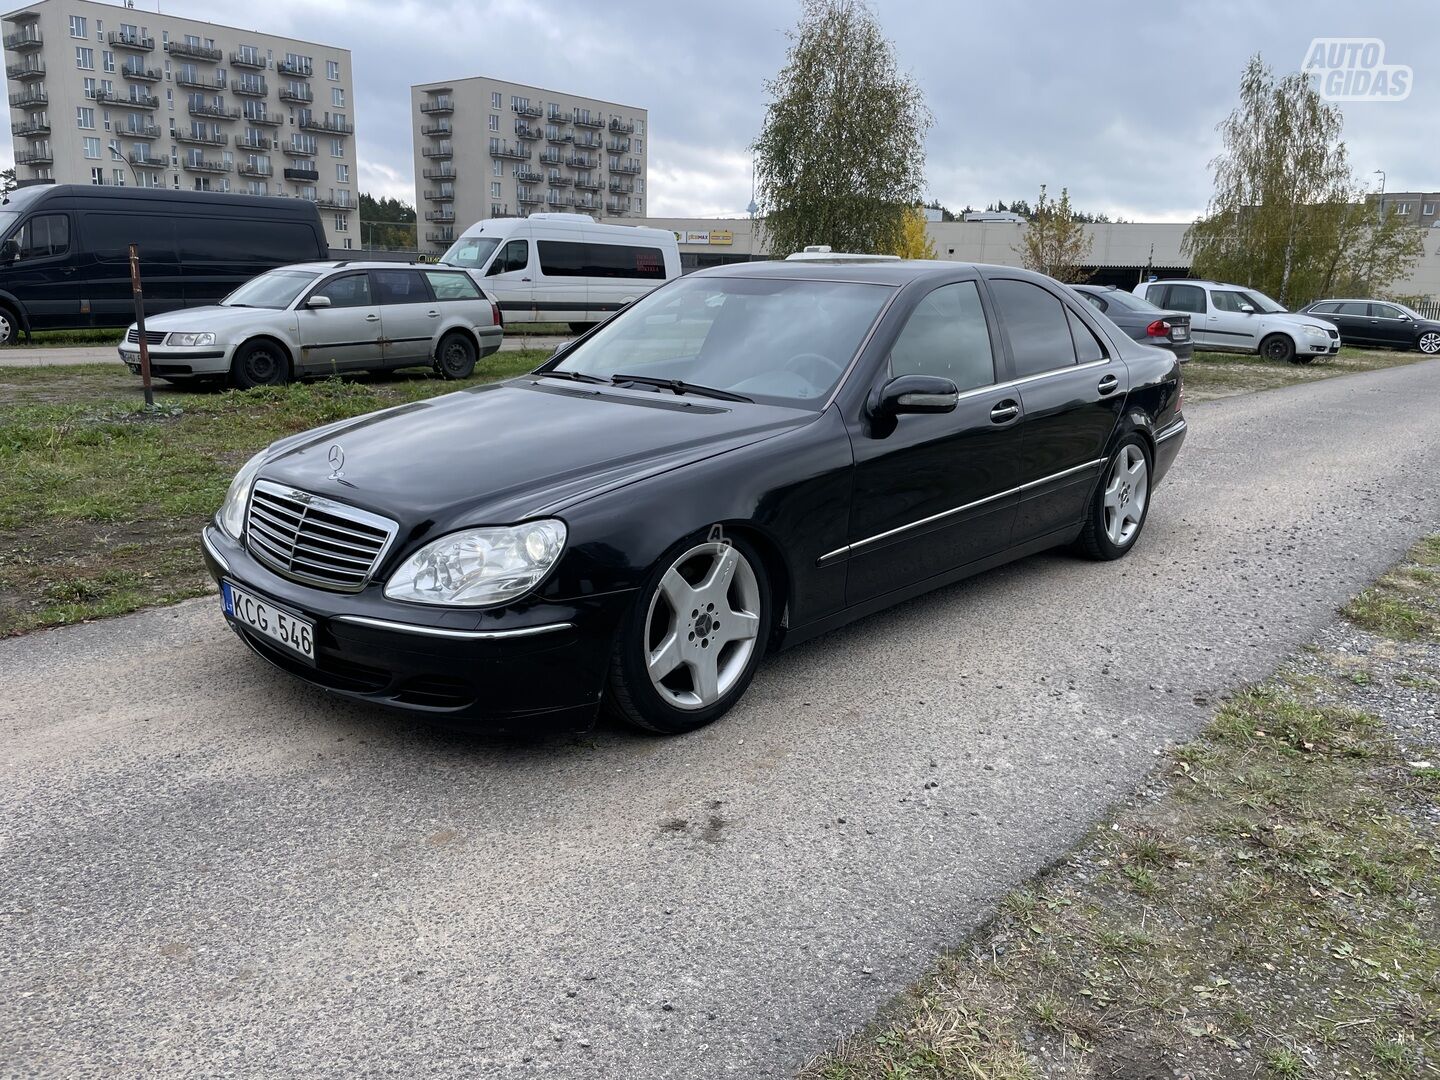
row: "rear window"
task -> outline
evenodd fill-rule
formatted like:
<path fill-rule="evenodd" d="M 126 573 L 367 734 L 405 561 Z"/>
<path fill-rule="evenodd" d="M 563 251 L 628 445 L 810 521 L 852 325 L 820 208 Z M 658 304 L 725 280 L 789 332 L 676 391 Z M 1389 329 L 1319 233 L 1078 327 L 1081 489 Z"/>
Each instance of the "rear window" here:
<path fill-rule="evenodd" d="M 665 280 L 664 254 L 659 248 L 636 246 L 541 240 L 537 242 L 542 273 L 548 277 L 585 277 Z"/>
<path fill-rule="evenodd" d="M 1011 346 L 1017 379 L 1074 365 L 1076 354 L 1066 310 L 1059 300 L 1043 288 L 1028 282 L 1010 279 L 1000 279 L 989 282 L 991 291 L 1002 318 Z"/>
<path fill-rule="evenodd" d="M 428 280 L 437 300 L 467 300 L 480 298 L 480 293 L 471 279 L 465 273 L 437 271 L 426 271 L 425 275 Z"/>

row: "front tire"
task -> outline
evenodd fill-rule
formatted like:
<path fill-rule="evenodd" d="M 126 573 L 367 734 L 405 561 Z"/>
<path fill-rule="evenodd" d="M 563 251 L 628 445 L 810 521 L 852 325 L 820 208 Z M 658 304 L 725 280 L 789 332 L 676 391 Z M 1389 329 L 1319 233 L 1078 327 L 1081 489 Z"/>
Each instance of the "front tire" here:
<path fill-rule="evenodd" d="M 436 371 L 448 380 L 459 380 L 467 378 L 473 373 L 477 360 L 477 353 L 474 345 L 464 334 L 453 332 L 442 339 L 437 350 Z"/>
<path fill-rule="evenodd" d="M 770 633 L 772 618 L 770 585 L 762 557 L 746 540 L 694 536 L 672 548 L 652 569 L 621 625 L 612 659 L 607 701 L 623 721 L 654 734 L 682 734 L 712 723 L 736 704 L 753 678 Z"/>
<path fill-rule="evenodd" d="M 1440 355 L 1440 332 L 1431 331 L 1421 335 L 1417 342 L 1417 348 L 1423 353 L 1431 356 Z"/>
<path fill-rule="evenodd" d="M 1260 347 L 1260 353 L 1266 359 L 1274 362 L 1287 363 L 1301 362 L 1297 357 L 1294 343 L 1286 334 L 1272 334 L 1262 341 Z M 1309 362 L 1310 358 L 1306 357 L 1303 362 Z"/>
<path fill-rule="evenodd" d="M 248 389 L 264 386 L 280 386 L 290 382 L 290 366 L 289 357 L 278 343 L 268 339 L 261 339 L 243 344 L 236 352 L 231 366 L 231 378 L 237 388 Z"/>
<path fill-rule="evenodd" d="M 0 347 L 15 345 L 18 341 L 21 331 L 21 326 L 19 318 L 13 310 L 6 306 L 0 306 Z"/>
<path fill-rule="evenodd" d="M 1085 524 L 1077 543 L 1078 549 L 1090 558 L 1105 561 L 1119 559 L 1135 546 L 1148 516 L 1152 462 L 1148 446 L 1140 436 L 1131 435 L 1120 445 L 1107 463 L 1088 512 Z"/>

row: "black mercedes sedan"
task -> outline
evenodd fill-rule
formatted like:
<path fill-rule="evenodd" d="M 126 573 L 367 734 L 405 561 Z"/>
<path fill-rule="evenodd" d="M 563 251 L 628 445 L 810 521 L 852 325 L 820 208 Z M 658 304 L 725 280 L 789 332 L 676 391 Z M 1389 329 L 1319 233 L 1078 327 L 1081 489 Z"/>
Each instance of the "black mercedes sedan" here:
<path fill-rule="evenodd" d="M 253 652 L 288 672 L 337 694 L 466 724 L 589 726 L 602 706 L 651 732 L 684 733 L 721 717 L 743 695 L 762 657 L 918 594 L 1032 553 L 1067 544 L 1094 559 L 1118 559 L 1137 544 L 1155 491 L 1185 440 L 1180 367 L 1173 353 L 1133 342 L 1054 280 L 1018 269 L 928 261 L 832 264 L 770 262 L 712 268 L 668 283 L 560 350 L 534 373 L 338 423 L 278 441 L 243 466 L 203 538 L 207 567 L 220 584 L 225 619 Z"/>

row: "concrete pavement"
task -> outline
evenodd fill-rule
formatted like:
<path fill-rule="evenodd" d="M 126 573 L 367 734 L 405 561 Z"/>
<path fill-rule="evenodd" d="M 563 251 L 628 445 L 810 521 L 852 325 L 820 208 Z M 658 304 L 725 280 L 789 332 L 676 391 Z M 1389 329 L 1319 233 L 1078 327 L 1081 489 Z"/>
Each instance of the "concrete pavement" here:
<path fill-rule="evenodd" d="M 986 916 L 1000 895 L 1053 858 L 1151 768 L 1158 750 L 1195 732 L 1227 688 L 1261 676 L 1332 617 L 1335 607 L 1440 520 L 1440 360 L 1190 407 L 1190 437 L 1131 556 L 1106 565 L 1048 553 L 919 599 L 767 661 L 742 705 L 715 727 L 666 741 L 604 728 L 586 737 L 535 741 L 449 735 L 324 697 L 251 658 L 223 625 L 214 599 L 0 643 L 0 1059 L 6 1072 L 42 1076 L 777 1078 L 857 1024 Z"/>

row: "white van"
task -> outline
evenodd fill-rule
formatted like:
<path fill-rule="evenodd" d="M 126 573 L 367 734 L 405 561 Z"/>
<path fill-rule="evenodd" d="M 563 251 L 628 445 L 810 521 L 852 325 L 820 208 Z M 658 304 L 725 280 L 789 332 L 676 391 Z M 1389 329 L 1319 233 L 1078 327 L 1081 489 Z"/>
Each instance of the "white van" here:
<path fill-rule="evenodd" d="M 507 322 L 561 322 L 580 333 L 682 272 L 675 233 L 654 228 L 596 223 L 589 214 L 537 213 L 524 218 L 486 219 L 469 228 L 440 259 L 441 263 L 474 271 L 484 277 L 484 290 L 497 300 Z"/>

